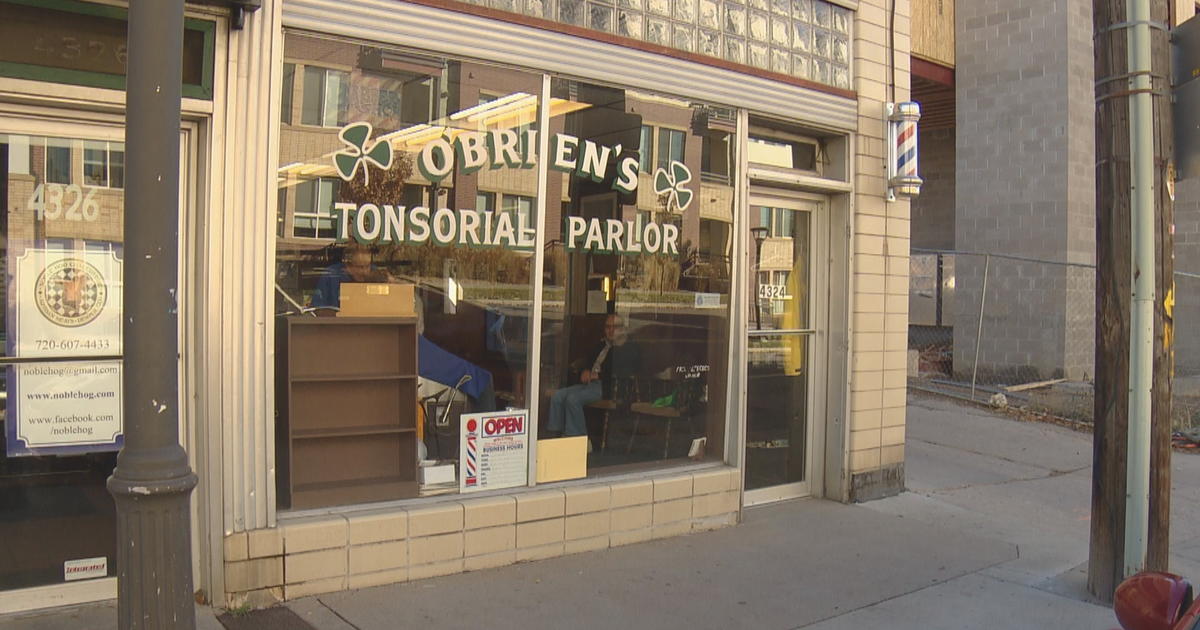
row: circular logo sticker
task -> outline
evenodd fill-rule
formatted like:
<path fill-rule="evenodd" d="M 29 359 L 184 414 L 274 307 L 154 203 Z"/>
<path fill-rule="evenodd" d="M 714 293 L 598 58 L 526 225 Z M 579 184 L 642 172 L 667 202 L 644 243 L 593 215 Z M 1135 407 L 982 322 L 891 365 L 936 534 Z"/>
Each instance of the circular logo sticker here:
<path fill-rule="evenodd" d="M 103 277 L 94 266 L 80 259 L 68 258 L 50 263 L 38 277 L 34 287 L 35 300 L 40 313 L 53 323 L 66 327 L 77 327 L 85 325 L 96 319 L 105 306 L 107 299 L 107 287 Z"/>

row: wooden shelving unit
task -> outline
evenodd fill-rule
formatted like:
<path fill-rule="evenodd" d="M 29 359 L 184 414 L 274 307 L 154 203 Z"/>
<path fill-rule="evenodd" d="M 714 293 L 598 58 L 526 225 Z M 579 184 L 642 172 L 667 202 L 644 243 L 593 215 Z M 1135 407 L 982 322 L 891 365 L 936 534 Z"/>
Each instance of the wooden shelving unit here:
<path fill-rule="evenodd" d="M 416 433 L 417 345 L 416 318 L 339 318 L 288 317 L 286 323 L 286 375 L 280 383 L 286 388 L 286 440 L 279 440 L 280 447 L 286 446 L 286 459 L 280 467 L 291 508 L 301 509 L 417 497 L 417 438 Z"/>

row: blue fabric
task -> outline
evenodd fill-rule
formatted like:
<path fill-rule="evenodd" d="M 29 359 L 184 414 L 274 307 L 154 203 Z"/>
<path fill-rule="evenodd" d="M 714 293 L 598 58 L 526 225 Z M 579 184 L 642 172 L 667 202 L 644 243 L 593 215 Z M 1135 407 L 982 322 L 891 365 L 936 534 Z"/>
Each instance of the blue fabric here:
<path fill-rule="evenodd" d="M 340 307 L 340 286 L 342 282 L 349 282 L 353 280 L 343 263 L 335 263 L 327 268 L 325 274 L 320 277 L 317 282 L 316 291 L 311 298 L 311 307 Z"/>
<path fill-rule="evenodd" d="M 584 412 L 584 406 L 602 399 L 602 388 L 600 380 L 594 380 L 589 383 L 572 385 L 555 391 L 551 397 L 549 418 L 547 429 L 554 432 L 562 432 L 564 436 L 578 436 L 587 434 L 586 419 Z"/>
<path fill-rule="evenodd" d="M 489 309 L 485 311 L 485 324 L 487 331 L 486 340 L 487 350 L 507 355 L 507 342 L 504 335 L 503 329 L 506 319 L 505 315 Z"/>
<path fill-rule="evenodd" d="M 418 375 L 452 388 L 465 373 L 472 377 L 470 381 L 461 387 L 461 391 L 482 403 L 492 392 L 492 376 L 490 372 L 445 350 L 427 339 L 423 334 L 418 339 Z"/>

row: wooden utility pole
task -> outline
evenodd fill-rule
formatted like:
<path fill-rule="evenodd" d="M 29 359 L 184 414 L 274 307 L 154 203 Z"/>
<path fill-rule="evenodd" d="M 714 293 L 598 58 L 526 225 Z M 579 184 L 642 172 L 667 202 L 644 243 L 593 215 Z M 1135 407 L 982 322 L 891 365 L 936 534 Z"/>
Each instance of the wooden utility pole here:
<path fill-rule="evenodd" d="M 1127 439 L 1129 424 L 1131 275 L 1131 97 L 1146 90 L 1135 86 L 1127 57 L 1130 24 L 1126 5 L 1137 0 L 1094 0 L 1096 103 L 1096 176 L 1097 246 L 1094 453 L 1088 589 L 1095 596 L 1107 602 L 1124 576 Z M 1168 81 L 1169 69 L 1168 2 L 1150 1 L 1151 85 L 1153 116 L 1155 276 L 1150 441 L 1150 487 L 1146 569 L 1167 570 L 1169 545 L 1171 394 L 1173 374 L 1172 331 L 1168 302 L 1173 302 L 1173 205 L 1168 184 L 1172 176 L 1172 123 Z"/>

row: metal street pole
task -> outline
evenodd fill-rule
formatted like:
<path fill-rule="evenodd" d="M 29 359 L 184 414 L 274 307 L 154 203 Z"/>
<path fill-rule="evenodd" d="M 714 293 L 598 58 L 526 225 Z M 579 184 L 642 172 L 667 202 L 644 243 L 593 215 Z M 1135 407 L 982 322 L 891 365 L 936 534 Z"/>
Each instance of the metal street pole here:
<path fill-rule="evenodd" d="M 763 243 L 769 232 L 769 228 L 760 226 L 750 229 L 756 245 L 754 271 L 754 294 L 753 298 L 755 306 L 755 324 L 757 330 L 761 330 L 761 298 L 760 294 L 761 256 L 761 251 Z"/>
<path fill-rule="evenodd" d="M 1155 273 L 1155 165 L 1154 106 L 1152 102 L 1150 19 L 1149 0 L 1129 0 L 1126 6 L 1128 29 L 1127 67 L 1129 74 L 1129 105 L 1131 193 L 1131 297 L 1129 359 L 1129 398 L 1126 457 L 1126 491 L 1123 576 L 1128 577 L 1144 569 L 1146 565 L 1149 520 L 1152 398 L 1153 392 Z"/>
<path fill-rule="evenodd" d="M 177 307 L 179 183 L 179 147 L 183 0 L 131 0 L 128 27 L 124 299 L 124 445 L 108 485 L 117 509 L 118 626 L 123 629 L 193 629 L 196 623 L 191 575 L 189 495 L 198 481 L 179 442 L 177 372 Z"/>

